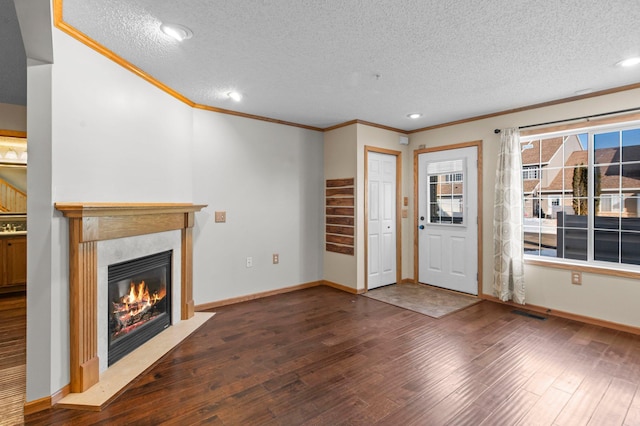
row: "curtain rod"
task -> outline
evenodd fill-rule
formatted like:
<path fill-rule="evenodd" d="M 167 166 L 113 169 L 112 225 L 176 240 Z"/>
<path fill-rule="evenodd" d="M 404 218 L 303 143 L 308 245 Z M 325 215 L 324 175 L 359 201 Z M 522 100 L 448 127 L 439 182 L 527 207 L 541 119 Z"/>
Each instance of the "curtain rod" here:
<path fill-rule="evenodd" d="M 518 129 L 523 129 L 545 125 L 557 124 L 562 123 L 579 120 L 588 120 L 593 118 L 597 118 L 605 116 L 620 114 L 640 110 L 640 107 L 639 107 L 615 111 L 604 113 L 596 114 L 568 119 L 547 122 L 528 125 L 523 126 L 519 126 Z M 501 129 L 494 129 L 494 134 L 499 134 L 501 131 Z"/>

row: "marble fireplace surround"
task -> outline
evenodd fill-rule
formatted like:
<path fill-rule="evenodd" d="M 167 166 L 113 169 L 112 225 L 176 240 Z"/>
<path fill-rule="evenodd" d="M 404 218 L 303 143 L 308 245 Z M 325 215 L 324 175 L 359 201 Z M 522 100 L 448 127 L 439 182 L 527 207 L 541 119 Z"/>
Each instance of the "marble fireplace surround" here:
<path fill-rule="evenodd" d="M 192 286 L 193 253 L 192 231 L 195 213 L 207 206 L 185 203 L 77 203 L 55 203 L 55 208 L 63 213 L 69 220 L 69 282 L 70 304 L 70 392 L 75 393 L 83 393 L 100 380 L 98 349 L 98 288 L 98 242 L 127 237 L 177 230 L 181 230 L 180 257 L 180 320 L 188 320 L 194 316 L 194 306 Z"/>

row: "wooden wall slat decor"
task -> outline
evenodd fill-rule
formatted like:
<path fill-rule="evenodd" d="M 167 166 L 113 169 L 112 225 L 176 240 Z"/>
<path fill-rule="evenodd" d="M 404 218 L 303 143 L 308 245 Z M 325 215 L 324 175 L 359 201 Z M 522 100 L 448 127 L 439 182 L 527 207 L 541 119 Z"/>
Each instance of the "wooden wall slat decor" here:
<path fill-rule="evenodd" d="M 327 243 L 326 246 L 326 251 L 328 251 L 345 254 L 350 255 L 354 255 L 354 247 L 349 246 L 339 245 Z"/>
<path fill-rule="evenodd" d="M 354 199 L 351 197 L 347 198 L 329 198 L 326 200 L 327 204 L 327 206 L 354 206 Z"/>
<path fill-rule="evenodd" d="M 354 208 L 342 207 L 327 207 L 326 210 L 326 214 L 330 216 L 350 216 L 350 217 L 354 216 Z"/>
<path fill-rule="evenodd" d="M 325 207 L 326 219 L 326 251 L 350 255 L 354 255 L 355 215 L 355 178 L 343 178 L 341 179 L 330 179 L 326 180 L 326 203 Z"/>
<path fill-rule="evenodd" d="M 326 226 L 326 233 L 328 234 L 349 235 L 353 236 L 354 234 L 354 227 L 338 226 L 333 226 L 330 225 Z"/>
<path fill-rule="evenodd" d="M 355 221 L 353 217 L 327 217 L 326 219 L 326 223 L 329 224 L 342 225 L 346 225 L 353 226 Z"/>
<path fill-rule="evenodd" d="M 354 237 L 348 236 L 344 236 L 334 235 L 328 234 L 327 236 L 326 234 L 326 239 L 327 243 L 335 243 L 347 245 L 354 245 Z"/>
<path fill-rule="evenodd" d="M 344 195 L 352 196 L 353 194 L 353 187 L 349 187 L 351 188 L 328 188 L 326 191 L 326 195 L 327 197 L 331 196 Z"/>
<path fill-rule="evenodd" d="M 346 179 L 330 179 L 326 181 L 326 187 L 328 188 L 341 187 L 353 187 L 354 185 L 354 178 L 348 178 Z"/>

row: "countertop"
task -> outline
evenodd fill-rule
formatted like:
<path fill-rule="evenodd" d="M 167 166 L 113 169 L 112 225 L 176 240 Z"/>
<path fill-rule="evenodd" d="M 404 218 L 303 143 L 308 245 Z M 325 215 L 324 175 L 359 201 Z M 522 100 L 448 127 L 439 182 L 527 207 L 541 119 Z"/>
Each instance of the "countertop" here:
<path fill-rule="evenodd" d="M 0 237 L 4 237 L 21 236 L 25 236 L 27 235 L 27 231 L 0 231 Z"/>

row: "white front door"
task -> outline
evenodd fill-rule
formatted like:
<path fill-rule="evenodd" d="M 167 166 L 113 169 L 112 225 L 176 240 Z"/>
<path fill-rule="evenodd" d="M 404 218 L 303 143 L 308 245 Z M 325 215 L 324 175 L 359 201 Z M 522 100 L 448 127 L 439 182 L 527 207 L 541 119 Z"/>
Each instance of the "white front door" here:
<path fill-rule="evenodd" d="M 367 288 L 371 289 L 390 284 L 396 283 L 396 156 L 374 152 L 368 152 L 368 174 L 367 178 L 368 192 L 368 275 Z"/>
<path fill-rule="evenodd" d="M 478 294 L 478 247 L 477 196 L 478 192 L 477 169 L 477 146 L 418 154 L 419 179 L 418 186 L 418 199 L 419 282 L 476 295 Z"/>

